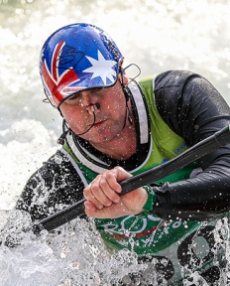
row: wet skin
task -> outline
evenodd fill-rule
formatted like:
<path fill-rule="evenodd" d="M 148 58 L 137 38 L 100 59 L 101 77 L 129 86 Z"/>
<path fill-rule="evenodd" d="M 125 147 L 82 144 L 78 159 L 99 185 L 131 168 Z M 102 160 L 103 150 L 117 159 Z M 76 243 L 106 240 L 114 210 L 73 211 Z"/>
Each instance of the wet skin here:
<path fill-rule="evenodd" d="M 121 133 L 124 123 L 126 111 L 124 94 L 119 81 L 117 81 L 114 86 L 107 88 L 102 88 L 87 90 L 72 96 L 61 104 L 60 109 L 67 123 L 76 134 L 82 133 L 87 130 L 94 123 L 94 126 L 85 134 L 81 136 L 79 136 L 88 141 L 92 144 L 101 144 L 112 141 L 115 138 Z M 100 103 L 100 110 L 96 107 L 95 103 Z M 93 109 L 96 117 L 95 119 L 95 124 L 94 121 Z"/>

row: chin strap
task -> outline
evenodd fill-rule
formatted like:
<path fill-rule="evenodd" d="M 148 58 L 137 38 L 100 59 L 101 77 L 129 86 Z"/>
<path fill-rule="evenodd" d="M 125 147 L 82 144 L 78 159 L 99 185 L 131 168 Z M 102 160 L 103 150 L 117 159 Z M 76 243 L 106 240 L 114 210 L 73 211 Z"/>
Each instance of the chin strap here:
<path fill-rule="evenodd" d="M 66 138 L 67 134 L 72 132 L 72 131 L 67 124 L 65 120 L 63 122 L 63 130 L 65 130 L 59 138 L 58 137 L 57 143 L 63 145 L 64 145 Z M 85 131 L 81 133 L 77 134 L 78 133 L 74 133 L 78 136 L 82 135 L 86 133 L 94 126 L 96 119 L 95 113 L 93 109 L 92 108 L 94 118 L 93 121 L 92 125 Z"/>
<path fill-rule="evenodd" d="M 128 105 L 128 101 L 129 101 L 132 95 L 131 92 L 127 86 L 125 88 L 123 85 L 123 91 L 125 95 L 126 101 L 126 116 L 125 119 L 127 116 L 128 113 L 128 120 L 131 126 L 133 124 L 132 115 L 132 113 Z M 126 124 L 126 119 L 125 120 L 124 124 L 124 128 Z"/>
<path fill-rule="evenodd" d="M 70 133 L 71 133 L 71 129 L 67 126 L 67 124 L 65 120 L 63 120 L 63 131 L 64 131 L 60 137 L 58 138 L 57 143 L 63 145 L 64 145 L 66 138 L 67 134 Z"/>
<path fill-rule="evenodd" d="M 132 113 L 128 105 L 128 103 L 132 95 L 132 94 L 129 88 L 127 87 L 129 86 L 125 86 L 123 82 L 123 78 L 122 76 L 124 72 L 124 70 L 120 67 L 121 78 L 120 82 L 125 96 L 126 102 L 126 113 L 124 123 L 123 129 L 124 129 L 126 125 L 126 119 L 128 114 L 128 120 L 131 126 L 133 124 L 132 115 Z"/>

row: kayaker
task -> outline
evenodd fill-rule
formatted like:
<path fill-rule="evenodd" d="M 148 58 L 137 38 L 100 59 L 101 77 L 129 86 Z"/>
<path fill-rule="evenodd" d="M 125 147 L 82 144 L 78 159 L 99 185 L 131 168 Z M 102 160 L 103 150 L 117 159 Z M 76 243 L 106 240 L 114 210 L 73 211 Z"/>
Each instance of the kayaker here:
<path fill-rule="evenodd" d="M 28 181 L 17 203 L 17 208 L 29 212 L 34 222 L 78 201 L 85 196 L 85 211 L 88 216 L 96 217 L 95 224 L 108 248 L 114 250 L 125 248 L 135 251 L 141 261 L 148 262 L 150 270 L 141 274 L 143 283 L 151 284 L 151 279 L 157 275 L 158 280 L 178 285 L 190 271 L 198 270 L 209 284 L 219 280 L 221 273 L 221 267 L 213 264 L 214 255 L 211 249 L 214 244 L 213 232 L 217 219 L 228 216 L 230 193 L 230 146 L 222 147 L 190 165 L 151 185 L 144 186 L 121 197 L 117 194 L 122 190 L 118 182 L 131 176 L 150 169 L 175 157 L 193 145 L 229 124 L 230 120 L 230 110 L 228 105 L 220 94 L 207 79 L 193 72 L 184 70 L 171 70 L 137 81 L 128 77 L 129 66 L 125 68 L 123 56 L 116 44 L 101 28 L 83 22 L 63 27 L 53 33 L 43 45 L 40 58 L 40 71 L 42 82 L 47 99 L 57 110 L 63 118 L 63 133 L 59 140 L 62 146 L 41 168 L 34 173 Z M 202 237 L 200 244 L 199 255 L 193 249 L 196 237 Z M 224 262 L 224 255 L 219 259 Z"/>

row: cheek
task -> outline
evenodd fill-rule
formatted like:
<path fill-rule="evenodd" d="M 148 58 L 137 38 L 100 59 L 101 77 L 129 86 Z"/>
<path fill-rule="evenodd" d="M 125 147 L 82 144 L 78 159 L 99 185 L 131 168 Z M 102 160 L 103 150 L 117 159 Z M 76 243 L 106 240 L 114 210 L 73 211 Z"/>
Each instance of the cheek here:
<path fill-rule="evenodd" d="M 111 94 L 103 99 L 102 104 L 106 109 L 113 113 L 114 112 L 122 112 L 122 111 L 125 107 L 125 102 L 124 95 L 114 92 L 115 93 Z"/>
<path fill-rule="evenodd" d="M 82 120 L 84 116 L 83 114 L 83 110 L 78 110 L 75 108 L 64 108 L 60 111 L 62 111 L 62 114 L 68 125 L 72 128 L 72 127 L 77 128 L 81 128 L 81 125 L 84 120 Z"/>

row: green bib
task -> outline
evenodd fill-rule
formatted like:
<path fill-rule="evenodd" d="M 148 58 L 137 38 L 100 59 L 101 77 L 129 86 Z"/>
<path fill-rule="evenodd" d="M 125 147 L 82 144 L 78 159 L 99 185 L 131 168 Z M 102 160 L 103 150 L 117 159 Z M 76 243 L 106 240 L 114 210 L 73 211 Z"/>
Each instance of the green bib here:
<path fill-rule="evenodd" d="M 150 255 L 159 258 L 165 258 L 172 266 L 172 276 L 170 281 L 179 281 L 181 278 L 180 270 L 182 261 L 190 262 L 190 256 L 186 255 L 179 261 L 177 249 L 181 242 L 189 240 L 191 235 L 195 233 L 202 224 L 196 221 L 184 222 L 180 220 L 176 221 L 165 221 L 161 219 L 156 215 L 146 212 L 138 215 L 127 216 L 116 219 L 95 219 L 95 225 L 106 245 L 111 251 L 118 250 L 125 248 L 135 252 L 140 256 Z M 188 147 L 183 138 L 179 136 L 173 131 L 169 127 L 163 120 L 158 112 L 155 102 L 153 90 L 152 79 L 148 78 L 140 82 L 148 108 L 149 122 L 150 120 L 151 148 L 148 157 L 144 164 L 134 172 L 130 172 L 134 175 L 138 174 L 155 167 L 175 157 L 185 151 Z M 175 182 L 189 178 L 192 171 L 199 166 L 194 163 L 154 183 Z M 87 167 L 76 158 L 66 143 L 63 148 L 68 152 L 80 169 L 87 182 L 89 183 L 99 174 Z M 204 269 L 210 262 L 210 258 L 202 266 Z M 180 252 L 185 251 L 181 248 Z"/>

